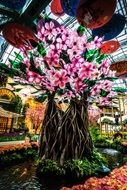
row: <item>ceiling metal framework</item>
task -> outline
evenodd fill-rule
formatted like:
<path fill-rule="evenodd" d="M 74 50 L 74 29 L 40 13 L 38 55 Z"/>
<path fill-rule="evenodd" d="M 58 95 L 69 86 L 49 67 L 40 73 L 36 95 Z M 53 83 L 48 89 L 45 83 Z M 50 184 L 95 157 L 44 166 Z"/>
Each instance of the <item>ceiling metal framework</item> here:
<path fill-rule="evenodd" d="M 67 15 L 66 14 L 60 17 L 58 17 L 54 15 L 51 12 L 50 5 L 50 1 L 52 0 L 27 0 L 27 2 L 23 9 L 20 13 L 16 13 L 9 10 L 6 10 L 6 8 L 0 7 L 0 20 L 1 24 L 7 20 L 8 22 L 8 19 L 12 19 L 16 16 L 18 16 L 15 14 L 21 15 L 20 18 L 21 20 L 25 20 L 24 19 L 28 22 L 31 21 L 31 24 L 39 15 L 43 15 L 46 14 L 50 17 L 56 20 L 61 24 L 63 24 L 68 27 L 73 28 L 77 28 L 79 25 L 74 17 L 71 17 Z M 117 0 L 117 6 L 115 12 L 115 13 L 119 13 L 125 16 L 126 20 L 126 22 L 125 26 L 123 30 L 114 40 L 118 40 L 120 44 L 120 48 L 115 52 L 109 55 L 109 58 L 111 62 L 112 63 L 124 60 L 127 60 L 127 0 Z M 5 41 L 1 35 L 0 40 L 0 50 L 1 48 L 0 55 L 0 59 L 7 64 L 8 60 L 8 58 L 13 58 L 14 56 L 14 51 L 19 52 L 19 50 L 9 45 Z M 114 84 L 116 86 L 120 85 L 125 88 L 127 88 L 127 79 L 119 79 L 121 80 L 117 80 Z M 87 34 L 88 36 L 91 35 L 91 30 L 88 30 L 87 28 Z M 7 14 L 5 14 L 6 12 L 7 11 Z M 8 16 L 11 15 L 13 16 Z M 3 9 L 3 13 L 2 11 Z"/>

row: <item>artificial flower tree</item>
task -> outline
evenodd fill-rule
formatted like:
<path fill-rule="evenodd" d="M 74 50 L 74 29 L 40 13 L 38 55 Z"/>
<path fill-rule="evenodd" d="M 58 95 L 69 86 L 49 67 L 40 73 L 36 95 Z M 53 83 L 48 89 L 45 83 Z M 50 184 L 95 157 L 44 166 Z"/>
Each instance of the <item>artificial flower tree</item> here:
<path fill-rule="evenodd" d="M 93 145 L 88 129 L 88 119 L 87 108 L 90 97 L 94 97 L 102 103 L 109 103 L 110 98 L 112 95 L 111 91 L 112 87 L 112 77 L 114 77 L 114 72 L 109 70 L 109 62 L 105 55 L 101 54 L 99 49 L 102 43 L 102 39 L 97 37 L 93 39 L 84 33 L 85 29 L 80 27 L 75 31 L 57 23 L 56 21 L 46 18 L 39 21 L 37 28 L 37 36 L 39 40 L 38 46 L 34 50 L 30 51 L 23 46 L 22 48 L 23 53 L 23 57 L 19 55 L 16 55 L 17 61 L 11 61 L 8 69 L 4 64 L 3 69 L 9 73 L 9 69 L 14 77 L 15 82 L 21 83 L 25 85 L 31 85 L 35 87 L 37 91 L 41 91 L 42 93 L 38 100 L 47 101 L 47 108 L 43 125 L 44 129 L 41 136 L 40 156 L 44 159 L 51 159 L 56 160 L 63 164 L 65 160 L 74 159 L 80 159 L 92 153 Z M 56 108 L 56 103 L 67 101 L 70 105 L 65 113 Z"/>

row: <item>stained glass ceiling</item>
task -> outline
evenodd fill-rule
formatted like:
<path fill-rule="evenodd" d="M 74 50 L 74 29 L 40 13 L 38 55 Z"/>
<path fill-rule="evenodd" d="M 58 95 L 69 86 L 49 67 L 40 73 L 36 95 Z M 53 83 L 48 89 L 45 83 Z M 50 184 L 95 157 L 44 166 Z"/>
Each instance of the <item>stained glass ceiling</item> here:
<path fill-rule="evenodd" d="M 111 62 L 112 63 L 123 60 L 127 60 L 127 0 L 117 0 L 117 6 L 115 12 L 115 13 L 119 13 L 125 16 L 126 20 L 126 22 L 125 26 L 123 30 L 115 39 L 116 40 L 118 40 L 120 44 L 120 48 L 115 52 L 109 55 L 109 58 Z M 42 11 L 41 15 L 46 14 L 50 17 L 58 21 L 59 23 L 72 28 L 77 28 L 79 25 L 74 17 L 71 17 L 65 14 L 64 16 L 60 17 L 54 16 L 52 12 L 51 14 L 50 4 Z M 19 50 L 18 49 L 13 47 L 6 42 L 2 36 L 2 34 L 1 33 L 0 40 L 0 58 L 2 62 L 8 63 L 8 58 L 14 58 L 14 52 L 17 52 L 18 54 Z M 116 87 L 119 86 L 127 89 L 127 78 L 123 79 L 119 79 L 114 82 L 114 86 Z M 31 0 L 27 0 L 27 1 L 24 7 L 23 6 L 22 12 L 27 10 L 27 8 Z M 2 14 L 1 16 L 0 14 L 0 23 L 2 18 L 3 22 L 4 21 L 9 18 L 4 15 L 4 19 Z M 91 30 L 87 30 L 87 35 L 91 35 Z"/>

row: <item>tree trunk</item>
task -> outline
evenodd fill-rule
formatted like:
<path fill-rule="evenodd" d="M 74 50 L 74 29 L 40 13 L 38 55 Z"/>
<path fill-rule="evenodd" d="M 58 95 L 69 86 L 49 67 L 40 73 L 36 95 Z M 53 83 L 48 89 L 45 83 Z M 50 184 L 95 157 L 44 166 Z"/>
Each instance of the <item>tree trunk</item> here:
<path fill-rule="evenodd" d="M 45 159 L 52 159 L 57 161 L 61 164 L 63 164 L 65 160 L 78 159 L 82 159 L 90 154 L 93 148 L 93 146 L 91 138 L 88 129 L 88 120 L 87 107 L 87 103 L 84 99 L 79 101 L 74 99 L 71 103 L 69 107 L 65 113 L 59 114 L 58 109 L 56 112 L 56 108 L 54 103 L 49 102 L 47 113 L 45 121 L 42 145 L 41 148 L 41 153 L 40 151 L 42 158 L 45 154 Z M 50 116 L 47 115 L 50 114 Z"/>
<path fill-rule="evenodd" d="M 58 110 L 54 101 L 54 94 L 53 94 L 49 96 L 47 106 L 44 120 L 43 124 L 43 128 L 41 136 L 40 145 L 39 155 L 43 158 L 41 159 L 50 159 L 57 160 L 56 155 L 54 150 L 52 150 L 52 146 L 56 138 L 56 134 L 58 130 L 60 124 L 59 123 L 61 116 L 60 117 L 61 111 Z"/>

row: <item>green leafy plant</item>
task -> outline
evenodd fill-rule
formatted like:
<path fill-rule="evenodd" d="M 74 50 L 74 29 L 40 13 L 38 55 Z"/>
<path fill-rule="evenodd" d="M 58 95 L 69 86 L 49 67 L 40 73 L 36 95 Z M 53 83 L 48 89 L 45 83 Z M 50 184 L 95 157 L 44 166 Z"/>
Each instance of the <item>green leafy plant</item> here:
<path fill-rule="evenodd" d="M 83 160 L 77 159 L 69 160 L 64 163 L 64 165 L 60 165 L 58 162 L 51 160 L 42 160 L 37 158 L 36 161 L 37 170 L 40 175 L 50 175 L 59 177 L 61 176 L 69 178 L 70 176 L 74 178 L 81 178 L 85 176 L 89 176 L 96 175 L 97 168 L 103 164 L 107 164 L 106 160 L 104 159 L 102 155 L 95 150 L 94 150 L 92 154 L 87 160 L 87 158 L 81 159 Z"/>

